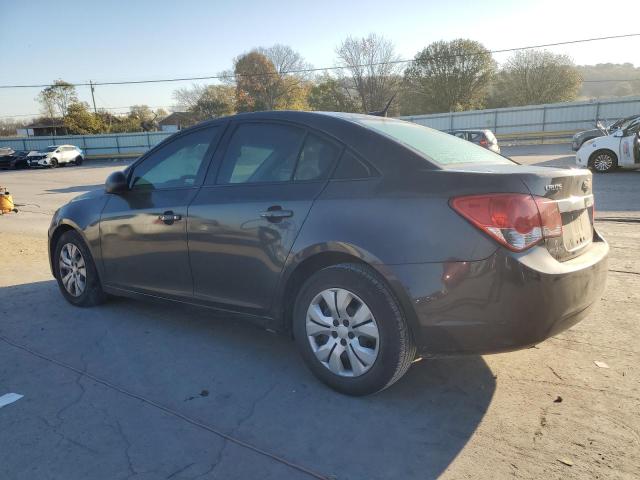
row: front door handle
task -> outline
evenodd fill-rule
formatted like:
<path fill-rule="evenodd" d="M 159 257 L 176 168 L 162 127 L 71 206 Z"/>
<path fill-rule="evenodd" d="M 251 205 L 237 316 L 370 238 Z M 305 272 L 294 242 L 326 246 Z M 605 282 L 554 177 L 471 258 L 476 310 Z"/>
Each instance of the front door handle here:
<path fill-rule="evenodd" d="M 167 211 L 162 214 L 158 216 L 158 219 L 168 225 L 172 224 L 176 221 L 182 220 L 182 216 L 178 214 L 174 214 L 174 212 L 172 211 Z"/>
<path fill-rule="evenodd" d="M 267 210 L 260 213 L 260 217 L 264 218 L 272 222 L 276 222 L 280 221 L 285 218 L 292 217 L 294 212 L 291 210 L 285 210 L 281 208 L 283 207 L 277 206 L 271 206 Z"/>

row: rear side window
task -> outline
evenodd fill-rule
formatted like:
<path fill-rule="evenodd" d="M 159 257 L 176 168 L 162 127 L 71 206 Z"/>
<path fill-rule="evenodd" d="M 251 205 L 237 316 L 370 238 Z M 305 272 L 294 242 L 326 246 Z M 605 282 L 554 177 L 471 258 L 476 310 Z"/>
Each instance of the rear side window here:
<path fill-rule="evenodd" d="M 440 165 L 448 165 L 465 163 L 486 164 L 514 164 L 510 160 L 467 141 L 463 141 L 451 135 L 429 128 L 414 123 L 386 118 L 371 117 L 371 118 L 359 118 L 356 122 L 411 148 L 429 160 Z"/>
<path fill-rule="evenodd" d="M 313 134 L 308 134 L 306 138 L 299 158 L 294 177 L 294 181 L 306 181 L 321 180 L 327 178 L 329 172 L 340 152 L 340 150 L 338 146 Z"/>
<path fill-rule="evenodd" d="M 335 171 L 333 177 L 335 179 L 361 179 L 376 176 L 376 173 L 374 169 L 364 161 L 359 158 L 349 150 L 345 150 Z"/>
<path fill-rule="evenodd" d="M 242 124 L 234 132 L 225 153 L 217 180 L 217 184 L 259 183 L 270 182 L 283 182 L 288 181 L 292 178 L 304 136 L 304 131 L 298 128 L 284 125 L 272 124 Z"/>

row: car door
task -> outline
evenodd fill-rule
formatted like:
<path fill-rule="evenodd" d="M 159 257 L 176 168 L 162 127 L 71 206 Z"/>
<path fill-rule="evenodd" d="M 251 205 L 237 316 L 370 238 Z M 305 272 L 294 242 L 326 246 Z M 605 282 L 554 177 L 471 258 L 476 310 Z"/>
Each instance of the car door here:
<path fill-rule="evenodd" d="M 186 231 L 187 209 L 202 181 L 222 126 L 209 126 L 182 135 L 154 150 L 133 166 L 129 174 L 129 190 L 123 193 L 110 195 L 101 216 L 100 227 L 102 255 L 106 284 L 114 287 L 174 297 L 193 297 L 193 284 L 190 270 Z"/>
<path fill-rule="evenodd" d="M 259 314 L 268 310 L 287 256 L 314 200 L 326 185 L 327 178 L 341 151 L 340 145 L 316 132 L 308 132 L 304 128 L 288 124 L 269 122 L 239 122 L 232 126 L 216 157 L 217 169 L 211 169 L 203 186 L 190 206 L 188 229 L 190 258 L 194 281 L 194 290 L 196 299 L 227 308 Z"/>
<path fill-rule="evenodd" d="M 61 163 L 67 163 L 70 161 L 71 151 L 71 147 L 60 147 L 61 153 L 61 159 L 62 159 Z"/>

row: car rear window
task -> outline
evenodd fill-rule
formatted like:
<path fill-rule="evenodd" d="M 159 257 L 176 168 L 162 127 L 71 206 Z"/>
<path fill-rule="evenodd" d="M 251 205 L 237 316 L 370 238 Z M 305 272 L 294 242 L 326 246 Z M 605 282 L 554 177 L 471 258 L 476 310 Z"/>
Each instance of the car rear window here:
<path fill-rule="evenodd" d="M 409 122 L 391 119 L 373 117 L 371 118 L 359 118 L 355 121 L 360 124 L 395 140 L 415 150 L 429 160 L 440 165 L 446 165 L 468 163 L 497 164 L 510 164 L 515 163 L 508 159 L 476 145 L 453 136 L 424 126 Z"/>

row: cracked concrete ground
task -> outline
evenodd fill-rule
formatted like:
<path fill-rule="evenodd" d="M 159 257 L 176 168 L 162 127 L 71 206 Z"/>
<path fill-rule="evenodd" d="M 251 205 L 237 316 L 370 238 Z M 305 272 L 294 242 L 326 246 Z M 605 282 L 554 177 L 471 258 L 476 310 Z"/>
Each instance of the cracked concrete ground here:
<path fill-rule="evenodd" d="M 13 391 L 25 397 L 0 409 L 0 479 L 196 479 L 297 478 L 377 479 L 539 478 L 632 479 L 640 477 L 640 342 L 640 172 L 624 172 L 594 177 L 598 226 L 611 244 L 610 276 L 602 301 L 590 317 L 568 331 L 529 350 L 500 355 L 443 359 L 417 362 L 400 382 L 378 395 L 358 399 L 341 396 L 320 385 L 303 366 L 290 340 L 262 331 L 240 320 L 193 308 L 120 299 L 88 311 L 66 305 L 49 273 L 46 257 L 46 227 L 54 209 L 80 192 L 99 187 L 106 175 L 124 164 L 103 162 L 51 171 L 0 172 L 0 185 L 7 186 L 23 206 L 19 215 L 0 216 L 0 335 L 11 343 L 0 340 L 0 395 Z M 570 165 L 572 155 L 562 145 L 504 149 L 524 163 Z M 596 367 L 595 360 L 608 363 L 609 369 Z"/>

